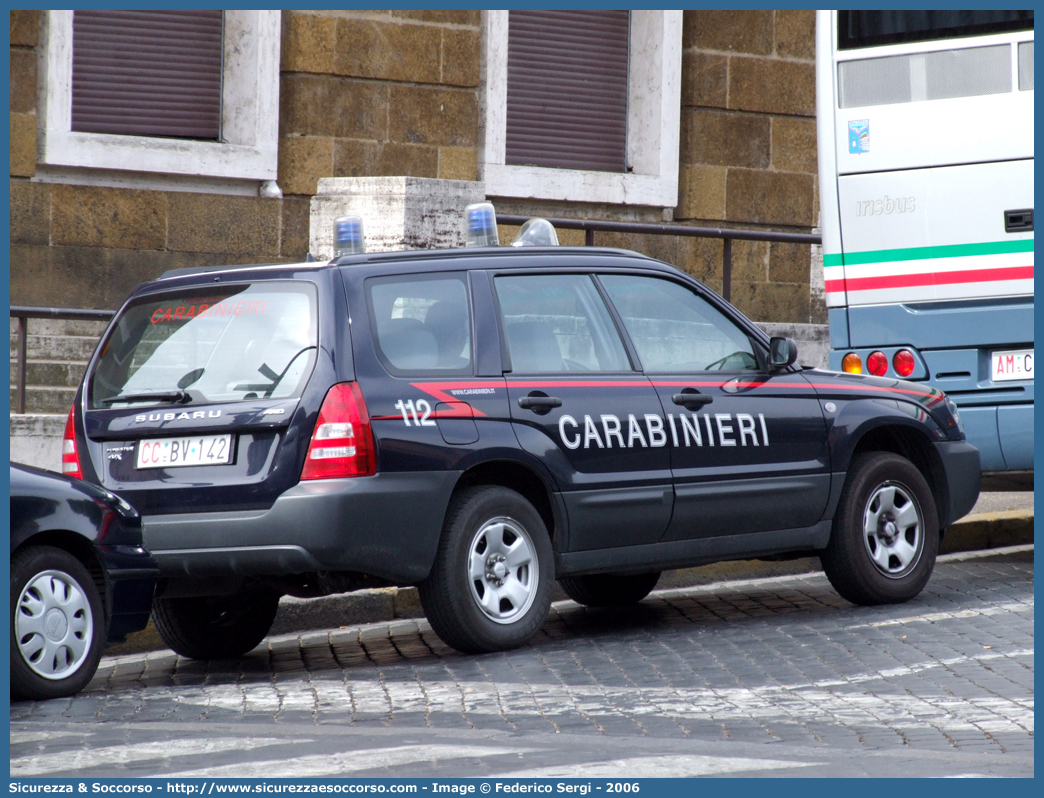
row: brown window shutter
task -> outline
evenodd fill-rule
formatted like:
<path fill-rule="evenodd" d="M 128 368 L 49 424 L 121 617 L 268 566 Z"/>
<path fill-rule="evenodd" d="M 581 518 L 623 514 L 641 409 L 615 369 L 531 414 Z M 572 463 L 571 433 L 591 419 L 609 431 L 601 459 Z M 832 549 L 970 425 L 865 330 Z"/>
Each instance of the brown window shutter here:
<path fill-rule="evenodd" d="M 506 131 L 506 164 L 525 165 L 621 172 L 626 171 L 627 100 L 628 96 L 629 11 L 510 11 L 509 26 Z"/>
<path fill-rule="evenodd" d="M 72 130 L 83 132 L 218 139 L 220 135 L 221 109 L 223 11 L 75 11 L 73 29 Z"/>

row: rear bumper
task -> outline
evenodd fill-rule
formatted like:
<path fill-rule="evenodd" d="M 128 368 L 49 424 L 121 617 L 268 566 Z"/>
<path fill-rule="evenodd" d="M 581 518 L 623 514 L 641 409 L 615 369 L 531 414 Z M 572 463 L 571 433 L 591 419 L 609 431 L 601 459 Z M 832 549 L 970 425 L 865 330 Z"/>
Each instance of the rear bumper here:
<path fill-rule="evenodd" d="M 157 560 L 164 577 L 277 576 L 316 571 L 352 571 L 403 583 L 415 582 L 426 577 L 433 562 L 449 498 L 460 473 L 440 472 L 380 473 L 371 477 L 302 482 L 282 494 L 269 510 L 143 516 L 145 545 Z"/>
<path fill-rule="evenodd" d="M 959 407 L 969 442 L 980 450 L 982 470 L 988 472 L 1033 470 L 1034 465 L 1033 443 L 1034 439 L 1034 404 L 1010 404 L 1005 405 L 970 407 Z"/>
<path fill-rule="evenodd" d="M 981 481 L 981 470 L 979 450 L 967 442 L 941 442 L 934 444 L 941 460 L 946 480 L 948 501 L 945 516 L 939 518 L 940 529 L 944 529 L 968 513 L 975 504 L 979 496 Z"/>
<path fill-rule="evenodd" d="M 137 547 L 121 545 L 114 546 L 98 545 L 96 549 L 105 569 L 107 589 L 106 606 L 111 609 L 107 633 L 109 642 L 120 642 L 130 633 L 144 629 L 148 622 L 159 571 L 156 560 L 143 549 Z"/>

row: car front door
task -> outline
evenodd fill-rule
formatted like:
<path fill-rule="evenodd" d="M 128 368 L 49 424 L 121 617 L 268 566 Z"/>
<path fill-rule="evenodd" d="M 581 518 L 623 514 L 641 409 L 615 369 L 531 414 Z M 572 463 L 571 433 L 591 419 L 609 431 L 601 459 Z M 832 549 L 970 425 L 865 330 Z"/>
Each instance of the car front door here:
<path fill-rule="evenodd" d="M 493 280 L 507 348 L 504 366 L 513 425 L 521 447 L 540 458 L 557 480 L 569 515 L 569 538 L 563 550 L 577 551 L 657 542 L 664 534 L 671 515 L 673 496 L 667 435 L 657 394 L 647 378 L 633 369 L 619 333 L 591 276 L 586 274 L 501 274 Z"/>
<path fill-rule="evenodd" d="M 643 369 L 657 391 L 665 414 L 675 489 L 675 511 L 663 539 L 667 541 L 809 527 L 821 520 L 830 492 L 830 468 L 825 422 L 814 390 L 797 369 L 769 372 L 763 346 L 728 314 L 728 309 L 679 281 L 647 275 L 605 274 L 598 276 L 622 321 Z"/>

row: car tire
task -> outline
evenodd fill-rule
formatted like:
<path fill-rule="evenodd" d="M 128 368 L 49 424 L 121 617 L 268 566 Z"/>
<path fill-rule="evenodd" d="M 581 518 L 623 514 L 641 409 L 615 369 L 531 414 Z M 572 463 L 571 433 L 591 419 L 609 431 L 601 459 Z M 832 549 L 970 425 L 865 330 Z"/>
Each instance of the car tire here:
<path fill-rule="evenodd" d="M 909 460 L 890 452 L 868 452 L 853 458 L 835 516 L 830 540 L 820 558 L 829 581 L 841 596 L 855 604 L 872 605 L 905 602 L 917 596 L 926 585 L 934 568 L 940 538 L 934 497 L 924 477 Z"/>
<path fill-rule="evenodd" d="M 560 578 L 559 584 L 567 595 L 579 604 L 591 607 L 618 607 L 631 605 L 640 602 L 655 588 L 661 574 L 657 571 L 643 574 L 600 574 L 566 577 Z"/>
<path fill-rule="evenodd" d="M 541 517 L 527 500 L 513 490 L 497 486 L 481 486 L 462 490 L 454 496 L 446 516 L 438 550 L 430 575 L 418 586 L 420 599 L 430 625 L 443 641 L 464 654 L 485 653 L 519 647 L 534 637 L 548 614 L 554 580 L 554 560 L 549 535 Z"/>
<path fill-rule="evenodd" d="M 279 594 L 268 589 L 258 589 L 230 595 L 195 597 L 157 598 L 153 604 L 152 620 L 161 638 L 175 652 L 187 658 L 201 660 L 237 658 L 255 648 L 269 632 L 278 608 Z"/>
<path fill-rule="evenodd" d="M 11 699 L 42 700 L 72 695 L 84 688 L 96 673 L 106 636 L 105 613 L 100 591 L 87 569 L 76 557 L 64 550 L 49 546 L 33 546 L 17 552 L 11 560 Z"/>

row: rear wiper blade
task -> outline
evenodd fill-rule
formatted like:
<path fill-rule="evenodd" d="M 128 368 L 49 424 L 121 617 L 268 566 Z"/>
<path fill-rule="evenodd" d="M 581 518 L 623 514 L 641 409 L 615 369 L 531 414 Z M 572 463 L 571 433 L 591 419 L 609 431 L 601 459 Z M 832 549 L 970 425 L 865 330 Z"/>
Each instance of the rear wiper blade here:
<path fill-rule="evenodd" d="M 186 390 L 176 390 L 174 391 L 168 391 L 145 393 L 131 393 L 103 399 L 101 403 L 107 405 L 124 402 L 129 403 L 154 401 L 157 402 L 184 403 L 191 400 L 191 396 Z"/>

